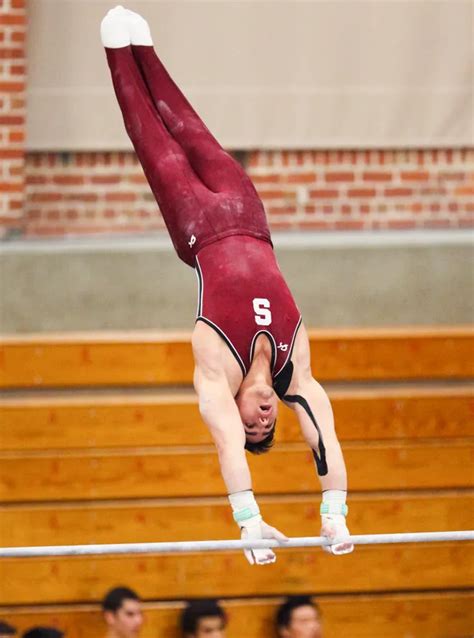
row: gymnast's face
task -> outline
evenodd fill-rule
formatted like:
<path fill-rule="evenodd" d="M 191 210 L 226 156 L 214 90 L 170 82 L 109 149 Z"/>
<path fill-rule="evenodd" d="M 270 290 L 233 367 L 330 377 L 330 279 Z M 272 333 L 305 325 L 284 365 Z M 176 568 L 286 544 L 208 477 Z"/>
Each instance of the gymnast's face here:
<path fill-rule="evenodd" d="M 109 627 L 109 634 L 115 638 L 138 638 L 144 621 L 140 602 L 132 599 L 125 599 L 119 609 L 115 612 L 106 612 L 106 621 Z"/>
<path fill-rule="evenodd" d="M 278 405 L 278 399 L 272 387 L 266 384 L 258 383 L 241 388 L 236 398 L 236 401 L 244 427 L 247 440 L 251 443 L 258 443 L 267 437 L 274 426 L 275 421 L 277 417 Z"/>

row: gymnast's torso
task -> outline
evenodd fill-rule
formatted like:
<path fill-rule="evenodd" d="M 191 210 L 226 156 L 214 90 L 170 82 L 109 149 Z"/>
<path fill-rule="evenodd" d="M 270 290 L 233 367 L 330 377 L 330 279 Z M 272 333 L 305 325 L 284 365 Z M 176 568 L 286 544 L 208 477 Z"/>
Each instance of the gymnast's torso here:
<path fill-rule="evenodd" d="M 294 343 L 301 321 L 301 316 L 277 263 L 271 244 L 247 235 L 234 235 L 213 243 L 201 250 L 196 257 L 196 270 L 199 286 L 197 316 L 197 329 L 201 321 L 218 334 L 240 368 L 242 377 L 246 376 L 252 362 L 256 342 L 259 335 L 265 334 L 269 340 L 272 352 L 271 374 L 274 381 L 280 375 L 291 358 Z"/>

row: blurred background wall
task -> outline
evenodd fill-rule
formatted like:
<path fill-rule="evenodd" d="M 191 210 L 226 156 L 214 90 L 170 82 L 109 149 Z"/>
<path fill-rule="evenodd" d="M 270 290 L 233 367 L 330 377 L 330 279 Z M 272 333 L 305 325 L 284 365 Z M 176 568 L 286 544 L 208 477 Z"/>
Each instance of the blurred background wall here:
<path fill-rule="evenodd" d="M 472 228 L 474 201 L 472 2 L 461 0 L 430 2 L 307 1 L 203 2 L 175 0 L 171 2 L 130 1 L 127 5 L 148 17 L 159 53 L 218 139 L 246 166 L 263 200 L 282 262 L 290 264 L 290 282 L 310 324 L 322 325 L 468 321 L 472 314 L 470 299 L 471 271 L 463 265 L 471 252 L 465 229 Z M 100 0 L 6 0 L 2 8 L 0 75 L 0 133 L 1 137 L 0 230 L 5 240 L 3 254 L 5 276 L 19 284 L 3 294 L 2 326 L 7 331 L 99 326 L 122 327 L 166 327 L 174 323 L 154 293 L 142 285 L 143 259 L 159 283 L 161 272 L 168 272 L 168 281 L 184 278 L 185 300 L 172 302 L 192 326 L 194 278 L 171 254 L 169 241 L 161 251 L 164 223 L 126 135 L 100 42 L 99 23 L 113 3 Z M 40 261 L 30 239 L 95 238 L 128 237 L 129 242 L 106 244 L 128 273 L 130 286 L 117 296 L 99 283 L 115 281 L 113 271 L 99 259 L 105 248 L 87 240 L 77 268 L 71 267 L 70 240 L 48 260 L 44 250 Z M 33 307 L 24 300 L 65 298 L 90 311 L 65 318 L 51 303 Z M 311 267 L 288 238 L 278 239 L 284 233 L 305 232 Z M 430 300 L 427 312 L 413 306 L 408 314 L 406 300 L 417 297 L 421 288 Z M 406 231 L 429 231 L 417 242 L 408 241 Z M 361 301 L 377 290 L 377 301 L 360 311 Z M 397 246 L 391 259 L 385 260 L 387 241 Z M 145 305 L 138 303 L 130 312 L 130 299 L 148 299 Z M 114 306 L 113 318 L 98 308 Z M 324 238 L 334 234 L 340 239 L 325 242 Z M 370 259 L 364 259 L 364 239 Z M 360 282 L 352 290 L 345 282 Z M 148 243 L 137 249 L 144 235 Z"/>

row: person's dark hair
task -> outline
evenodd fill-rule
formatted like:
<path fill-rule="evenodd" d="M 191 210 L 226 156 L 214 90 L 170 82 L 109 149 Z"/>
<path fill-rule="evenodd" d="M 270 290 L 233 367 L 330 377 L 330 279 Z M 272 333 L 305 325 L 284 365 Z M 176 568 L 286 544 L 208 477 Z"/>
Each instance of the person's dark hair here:
<path fill-rule="evenodd" d="M 117 612 L 122 606 L 125 600 L 130 600 L 140 601 L 138 594 L 132 590 L 126 587 L 121 586 L 112 589 L 106 594 L 102 602 L 102 608 L 104 612 L 106 611 Z"/>
<path fill-rule="evenodd" d="M 15 636 L 17 632 L 16 628 L 4 621 L 0 621 L 0 634 L 5 635 L 11 636 Z"/>
<path fill-rule="evenodd" d="M 276 622 L 277 628 L 287 628 L 290 624 L 293 611 L 298 608 L 304 606 L 310 606 L 314 608 L 319 612 L 319 606 L 308 596 L 288 596 L 283 604 L 278 607 L 276 615 Z"/>
<path fill-rule="evenodd" d="M 267 452 L 273 447 L 274 443 L 274 437 L 276 425 L 276 419 L 269 434 L 265 438 L 258 442 L 253 442 L 246 440 L 245 447 L 246 450 L 253 454 L 259 455 Z"/>
<path fill-rule="evenodd" d="M 223 620 L 224 626 L 227 624 L 227 617 L 225 612 L 216 599 L 198 599 L 194 600 L 188 601 L 181 615 L 181 629 L 184 634 L 190 634 L 195 633 L 198 628 L 198 623 L 201 618 L 210 616 L 219 617 Z"/>
<path fill-rule="evenodd" d="M 61 631 L 57 629 L 49 627 L 34 627 L 29 630 L 23 634 L 23 638 L 63 638 L 65 634 Z"/>

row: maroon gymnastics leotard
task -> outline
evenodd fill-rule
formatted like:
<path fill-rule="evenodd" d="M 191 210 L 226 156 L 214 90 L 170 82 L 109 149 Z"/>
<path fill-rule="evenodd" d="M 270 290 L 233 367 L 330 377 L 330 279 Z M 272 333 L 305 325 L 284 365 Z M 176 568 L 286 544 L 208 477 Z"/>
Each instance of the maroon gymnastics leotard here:
<path fill-rule="evenodd" d="M 152 46 L 132 45 L 119 48 L 105 48 L 115 91 L 123 116 L 125 126 L 161 211 L 178 255 L 185 263 L 196 268 L 200 284 L 198 317 L 216 330 L 226 340 L 245 377 L 251 364 L 256 337 L 263 332 L 269 338 L 273 351 L 272 375 L 275 379 L 289 361 L 301 317 L 277 264 L 263 206 L 251 181 L 242 168 L 216 141 L 167 72 Z"/>

